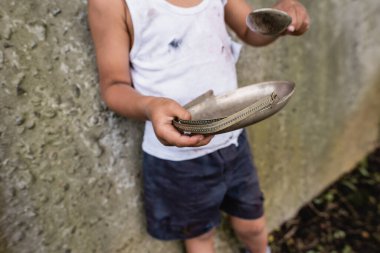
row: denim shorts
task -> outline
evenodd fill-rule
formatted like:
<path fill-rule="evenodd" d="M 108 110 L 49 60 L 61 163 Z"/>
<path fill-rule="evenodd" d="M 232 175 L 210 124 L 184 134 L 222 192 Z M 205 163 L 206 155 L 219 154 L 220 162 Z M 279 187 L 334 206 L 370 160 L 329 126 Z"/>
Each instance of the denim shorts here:
<path fill-rule="evenodd" d="M 201 157 L 184 161 L 168 161 L 144 153 L 143 164 L 144 196 L 144 206 L 146 214 L 148 233 L 155 238 L 163 240 L 181 240 L 193 238 L 207 232 L 221 223 L 221 210 L 232 216 L 244 219 L 257 219 L 263 215 L 263 195 L 260 189 L 256 170 L 245 131 L 239 136 L 238 145 L 232 145 Z"/>

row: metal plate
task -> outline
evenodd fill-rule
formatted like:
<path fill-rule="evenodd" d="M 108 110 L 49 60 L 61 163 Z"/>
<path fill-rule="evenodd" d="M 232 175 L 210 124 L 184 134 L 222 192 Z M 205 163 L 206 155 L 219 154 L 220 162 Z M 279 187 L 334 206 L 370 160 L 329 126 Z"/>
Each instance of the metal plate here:
<path fill-rule="evenodd" d="M 295 88 L 295 83 L 288 81 L 270 81 L 267 82 L 252 84 L 218 96 L 214 96 L 210 90 L 184 106 L 190 113 L 192 116 L 191 122 L 192 121 L 198 125 L 201 125 L 203 120 L 206 127 L 207 122 L 215 122 L 215 119 L 223 119 L 244 110 L 266 97 L 276 94 L 276 100 L 267 108 L 247 114 L 242 117 L 238 120 L 234 120 L 234 124 L 224 129 L 213 132 L 207 132 L 207 134 L 217 134 L 235 130 L 256 123 L 273 115 L 284 107 L 294 92 Z M 180 132 L 188 134 L 193 134 L 192 132 L 187 130 L 181 126 L 181 120 L 177 120 L 172 123 Z"/>

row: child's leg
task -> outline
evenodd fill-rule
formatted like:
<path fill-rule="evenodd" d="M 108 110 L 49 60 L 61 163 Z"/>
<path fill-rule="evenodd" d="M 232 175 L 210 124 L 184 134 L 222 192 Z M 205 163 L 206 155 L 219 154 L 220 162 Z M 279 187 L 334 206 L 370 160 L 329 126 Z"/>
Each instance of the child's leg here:
<path fill-rule="evenodd" d="M 212 230 L 204 234 L 197 237 L 191 239 L 185 240 L 185 244 L 187 253 L 214 253 L 214 239 L 215 229 Z"/>
<path fill-rule="evenodd" d="M 267 235 L 266 224 L 264 216 L 260 218 L 251 220 L 238 218 L 231 216 L 231 224 L 237 236 L 243 243 L 251 253 L 265 253 L 267 249 Z"/>
<path fill-rule="evenodd" d="M 241 239 L 251 253 L 265 253 L 267 246 L 267 234 L 265 225 L 263 201 L 264 197 L 260 187 L 256 169 L 253 162 L 253 158 L 244 132 L 239 137 L 239 144 L 234 151 L 226 152 L 223 155 L 228 162 L 224 175 L 228 186 L 228 189 L 221 206 L 221 209 L 231 216 L 231 224 L 236 232 L 237 236 Z"/>

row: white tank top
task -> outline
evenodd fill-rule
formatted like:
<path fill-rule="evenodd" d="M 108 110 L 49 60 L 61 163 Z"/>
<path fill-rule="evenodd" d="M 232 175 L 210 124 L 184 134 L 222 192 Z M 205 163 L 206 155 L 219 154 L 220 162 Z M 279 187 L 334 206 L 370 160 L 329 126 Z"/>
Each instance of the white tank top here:
<path fill-rule="evenodd" d="M 134 40 L 130 55 L 132 81 L 135 89 L 143 95 L 166 97 L 173 99 L 182 105 L 211 89 L 217 95 L 237 88 L 237 82 L 235 65 L 238 58 L 241 46 L 231 40 L 227 32 L 224 20 L 224 6 L 227 0 L 204 0 L 194 7 L 184 8 L 173 5 L 165 0 L 125 0 L 131 14 L 134 31 Z M 232 144 L 237 145 L 237 138 L 241 131 L 239 130 L 215 136 L 208 145 L 196 148 L 190 147 L 181 148 L 164 146 L 159 141 L 155 135 L 151 122 L 147 121 L 145 125 L 145 129 L 142 147 L 144 151 L 159 158 L 175 161 L 186 160 L 202 156 Z"/>

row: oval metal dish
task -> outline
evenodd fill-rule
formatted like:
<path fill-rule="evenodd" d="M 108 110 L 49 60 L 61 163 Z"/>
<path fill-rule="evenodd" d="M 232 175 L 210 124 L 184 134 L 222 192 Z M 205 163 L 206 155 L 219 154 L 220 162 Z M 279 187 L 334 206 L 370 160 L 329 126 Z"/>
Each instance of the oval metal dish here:
<path fill-rule="evenodd" d="M 189 135 L 194 134 L 204 134 L 204 135 L 225 133 L 231 131 L 251 125 L 267 118 L 279 111 L 285 106 L 294 92 L 295 86 L 294 82 L 284 81 L 268 81 L 243 87 L 219 96 L 214 96 L 211 90 L 193 100 L 184 107 L 189 111 L 192 116 L 191 120 L 174 119 L 172 123 L 180 133 Z"/>
<path fill-rule="evenodd" d="M 285 31 L 292 21 L 292 18 L 285 12 L 276 9 L 268 8 L 263 8 L 261 9 L 257 9 L 253 11 L 247 16 L 246 23 L 248 27 L 253 31 L 257 32 L 264 35 L 268 35 L 275 36 L 280 34 Z"/>

